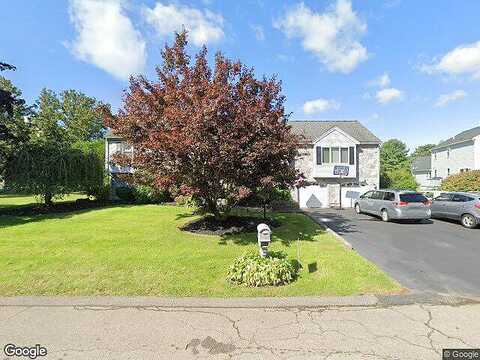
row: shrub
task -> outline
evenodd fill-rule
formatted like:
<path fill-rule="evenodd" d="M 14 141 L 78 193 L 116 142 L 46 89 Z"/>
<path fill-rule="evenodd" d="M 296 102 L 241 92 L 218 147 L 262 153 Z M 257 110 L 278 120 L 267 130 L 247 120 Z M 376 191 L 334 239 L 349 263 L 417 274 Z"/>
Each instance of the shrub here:
<path fill-rule="evenodd" d="M 227 280 L 232 283 L 251 287 L 272 286 L 278 286 L 290 283 L 295 280 L 297 273 L 296 269 L 290 261 L 286 258 L 286 254 L 282 252 L 270 252 L 268 256 L 264 258 L 254 251 L 246 253 L 235 260 L 228 273 Z"/>
<path fill-rule="evenodd" d="M 99 186 L 88 189 L 87 193 L 89 196 L 93 196 L 96 200 L 101 201 L 106 201 L 110 200 L 110 193 L 111 189 L 109 183 Z"/>
<path fill-rule="evenodd" d="M 196 204 L 192 196 L 188 195 L 179 195 L 175 197 L 174 200 L 177 206 L 195 207 L 196 207 Z"/>
<path fill-rule="evenodd" d="M 455 191 L 476 192 L 480 191 L 480 170 L 473 170 L 449 176 L 443 181 L 441 186 L 442 190 L 447 191 Z"/>
<path fill-rule="evenodd" d="M 164 192 L 160 192 L 149 186 L 144 185 L 140 185 L 134 188 L 134 201 L 139 204 L 148 204 L 165 202 L 168 198 L 168 195 Z"/>
<path fill-rule="evenodd" d="M 120 200 L 128 202 L 133 202 L 135 199 L 134 189 L 130 187 L 126 186 L 120 186 L 122 187 L 117 187 L 115 190 L 116 195 Z"/>
<path fill-rule="evenodd" d="M 415 179 L 411 172 L 408 168 L 400 168 L 382 173 L 381 178 L 381 188 L 389 188 L 409 190 L 417 190 L 418 184 Z"/>

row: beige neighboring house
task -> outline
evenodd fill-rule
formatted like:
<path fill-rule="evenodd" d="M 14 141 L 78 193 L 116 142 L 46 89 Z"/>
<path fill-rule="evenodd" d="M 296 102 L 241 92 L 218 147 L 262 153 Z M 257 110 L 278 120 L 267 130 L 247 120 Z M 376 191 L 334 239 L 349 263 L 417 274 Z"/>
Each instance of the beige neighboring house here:
<path fill-rule="evenodd" d="M 431 164 L 432 170 L 432 177 L 441 180 L 451 175 L 471 170 L 480 170 L 480 126 L 464 131 L 447 140 L 440 143 L 432 150 Z"/>
<path fill-rule="evenodd" d="M 341 207 L 352 207 L 355 199 L 363 193 L 369 190 L 378 188 L 380 179 L 380 149 L 381 141 L 371 132 L 358 121 L 294 121 L 288 122 L 295 133 L 301 136 L 303 140 L 299 151 L 299 155 L 295 162 L 295 166 L 305 177 L 310 184 L 303 188 L 293 190 L 292 195 L 302 208 L 316 208 L 339 207 L 341 198 Z M 340 183 L 342 186 L 340 198 Z M 340 169 L 343 175 L 338 174 Z"/>

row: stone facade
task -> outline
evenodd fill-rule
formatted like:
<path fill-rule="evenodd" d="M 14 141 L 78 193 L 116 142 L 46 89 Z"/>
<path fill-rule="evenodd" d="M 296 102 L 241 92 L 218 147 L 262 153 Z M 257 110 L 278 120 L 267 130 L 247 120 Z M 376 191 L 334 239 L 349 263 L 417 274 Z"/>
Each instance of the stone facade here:
<path fill-rule="evenodd" d="M 361 184 L 365 183 L 379 188 L 380 170 L 380 151 L 378 145 L 356 145 L 356 151 L 357 157 L 356 161 L 357 171 L 357 175 L 355 179 L 343 179 L 344 184 L 353 182 Z M 316 182 L 320 185 L 337 184 L 339 183 L 339 179 L 335 178 L 315 178 L 313 171 L 315 164 L 315 156 L 313 143 L 308 145 L 303 145 L 299 150 L 299 155 L 295 161 L 295 165 L 296 169 L 303 173 L 307 180 L 312 182 Z"/>
<path fill-rule="evenodd" d="M 379 188 L 380 176 L 380 149 L 378 145 L 360 145 L 357 147 L 358 153 L 358 160 L 357 164 L 358 168 L 358 181 L 361 183 L 365 182 L 369 185 L 373 185 Z"/>
<path fill-rule="evenodd" d="M 295 168 L 299 171 L 305 176 L 307 181 L 315 181 L 313 176 L 314 158 L 314 149 L 313 145 L 304 145 L 299 148 L 299 156 L 295 160 Z"/>

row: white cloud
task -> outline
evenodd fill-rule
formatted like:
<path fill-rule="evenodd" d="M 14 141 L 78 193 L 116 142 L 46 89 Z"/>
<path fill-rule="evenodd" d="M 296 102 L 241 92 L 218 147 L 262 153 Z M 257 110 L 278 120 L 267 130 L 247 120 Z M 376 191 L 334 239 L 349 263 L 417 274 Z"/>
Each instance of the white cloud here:
<path fill-rule="evenodd" d="M 331 7 L 324 13 L 317 13 L 313 11 L 303 3 L 300 4 L 285 15 L 285 17 L 275 22 L 274 26 L 283 31 L 288 38 L 301 38 L 304 49 L 315 54 L 320 61 L 326 66 L 329 71 L 334 72 L 349 73 L 354 70 L 357 65 L 368 58 L 367 50 L 359 41 L 360 37 L 366 32 L 367 27 L 366 23 L 362 21 L 352 9 L 352 3 L 348 0 L 337 0 L 336 5 Z"/>
<path fill-rule="evenodd" d="M 402 100 L 404 96 L 403 92 L 397 89 L 393 88 L 387 88 L 381 90 L 376 93 L 376 99 L 378 103 L 382 104 L 386 104 L 393 101 L 398 100 Z"/>
<path fill-rule="evenodd" d="M 306 101 L 303 106 L 303 110 L 305 114 L 313 114 L 323 112 L 329 110 L 337 110 L 340 108 L 340 104 L 337 102 L 338 101 L 319 98 L 314 100 Z"/>
<path fill-rule="evenodd" d="M 265 40 L 265 36 L 263 27 L 260 25 L 252 25 L 250 26 L 254 33 L 257 40 L 261 41 Z"/>
<path fill-rule="evenodd" d="M 95 65 L 120 79 L 127 79 L 132 74 L 143 71 L 146 60 L 146 45 L 142 36 L 134 27 L 131 21 L 125 14 L 122 7 L 122 0 L 70 0 L 70 18 L 76 29 L 77 35 L 76 40 L 66 45 L 75 56 L 84 61 Z"/>
<path fill-rule="evenodd" d="M 443 73 L 449 75 L 471 75 L 473 78 L 480 79 L 480 40 L 478 42 L 459 46 L 442 56 L 441 58 L 430 65 L 425 65 L 421 68 L 428 73 Z"/>
<path fill-rule="evenodd" d="M 385 87 L 389 86 L 391 81 L 389 76 L 387 72 L 386 72 L 377 78 L 369 82 L 369 85 L 381 88 L 385 88 Z"/>
<path fill-rule="evenodd" d="M 456 101 L 464 98 L 468 95 L 467 94 L 464 90 L 457 90 L 450 93 L 439 96 L 435 104 L 436 107 L 442 107 L 448 104 L 448 103 Z"/>
<path fill-rule="evenodd" d="M 160 2 L 157 2 L 154 8 L 144 7 L 143 14 L 147 22 L 154 27 L 158 35 L 162 37 L 171 35 L 176 31 L 180 31 L 185 28 L 189 33 L 189 38 L 194 45 L 201 46 L 208 43 L 217 42 L 224 37 L 223 24 L 223 17 L 219 14 L 214 13 L 209 10 L 202 11 L 192 7 L 171 4 L 169 5 L 164 5 Z"/>

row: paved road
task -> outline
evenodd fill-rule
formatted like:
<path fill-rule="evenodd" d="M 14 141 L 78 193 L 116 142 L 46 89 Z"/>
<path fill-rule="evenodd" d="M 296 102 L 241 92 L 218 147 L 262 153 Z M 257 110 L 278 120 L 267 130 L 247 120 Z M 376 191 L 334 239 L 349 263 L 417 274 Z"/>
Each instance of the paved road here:
<path fill-rule="evenodd" d="M 366 215 L 358 215 L 352 210 L 339 210 L 324 209 L 320 210 L 309 210 L 310 214 L 320 222 L 326 222 L 328 226 L 341 235 L 363 256 L 375 263 L 406 287 L 417 290 L 480 296 L 480 229 L 466 229 L 454 222 L 435 220 L 429 221 L 422 224 L 402 223 L 385 223 L 374 217 Z"/>
<path fill-rule="evenodd" d="M 106 306 L 0 306 L 0 352 L 9 343 L 19 346 L 32 346 L 39 344 L 47 349 L 47 356 L 36 359 L 61 360 L 110 359 L 114 360 L 167 359 L 197 359 L 201 358 L 230 359 L 286 359 L 373 360 L 388 359 L 417 360 L 440 359 L 442 348 L 479 348 L 480 320 L 480 304 L 469 304 L 458 306 L 434 305 L 417 305 L 383 307 L 299 308 L 166 308 L 156 306 L 128 307 Z M 16 357 L 7 357 L 1 352 L 0 359 L 25 359 Z"/>

